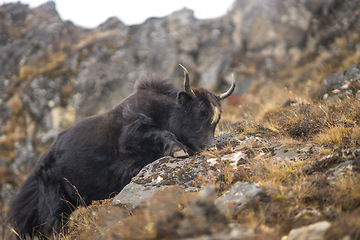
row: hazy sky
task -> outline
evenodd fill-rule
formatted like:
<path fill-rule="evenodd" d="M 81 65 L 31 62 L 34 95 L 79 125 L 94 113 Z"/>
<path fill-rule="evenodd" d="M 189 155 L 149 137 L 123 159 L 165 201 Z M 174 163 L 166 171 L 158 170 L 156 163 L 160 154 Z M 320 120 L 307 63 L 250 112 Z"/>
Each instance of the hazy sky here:
<path fill-rule="evenodd" d="M 231 6 L 234 0 L 215 0 L 211 1 L 207 0 L 180 0 L 176 1 L 172 0 L 102 0 L 98 1 L 88 0 L 55 0 L 57 11 L 63 20 L 70 20 L 76 25 L 91 28 L 95 27 L 104 22 L 110 17 L 116 16 L 127 25 L 142 23 L 148 18 L 153 17 L 162 17 L 170 14 L 185 7 L 192 9 L 195 13 L 195 17 L 201 19 L 218 17 L 224 15 Z M 46 2 L 46 0 L 21 0 L 20 2 L 24 4 L 28 4 L 32 7 L 36 7 Z M 12 2 L 17 2 L 17 0 L 0 0 L 0 4 Z"/>

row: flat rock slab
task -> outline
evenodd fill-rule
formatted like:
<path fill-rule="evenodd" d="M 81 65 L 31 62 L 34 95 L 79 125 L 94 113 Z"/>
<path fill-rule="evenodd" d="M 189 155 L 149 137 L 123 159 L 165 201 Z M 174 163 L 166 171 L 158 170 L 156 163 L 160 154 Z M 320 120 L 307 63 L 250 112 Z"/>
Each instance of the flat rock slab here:
<path fill-rule="evenodd" d="M 207 176 L 211 172 L 216 175 L 220 173 L 216 169 L 227 163 L 235 169 L 241 163 L 246 159 L 249 161 L 255 161 L 257 155 L 270 154 L 279 159 L 285 160 L 290 158 L 289 152 L 293 155 L 301 155 L 301 153 L 289 151 L 282 146 L 282 144 L 256 137 L 252 137 L 239 140 L 235 133 L 218 136 L 216 139 L 216 146 L 227 145 L 225 144 L 232 143 L 234 152 L 215 157 L 205 156 L 195 156 L 183 158 L 176 158 L 169 156 L 163 157 L 145 166 L 115 198 L 112 203 L 114 205 L 124 206 L 129 209 L 137 207 L 153 194 L 166 188 L 173 185 L 179 186 L 185 191 L 192 191 L 196 192 L 200 191 L 202 187 L 193 182 L 200 176 Z M 217 200 L 216 204 L 227 206 L 223 208 L 231 211 L 238 210 L 249 201 L 256 196 L 262 197 L 266 196 L 262 189 L 252 184 L 245 182 L 238 182 L 226 193 Z M 258 152 L 253 148 L 251 156 L 245 152 L 248 146 L 258 146 Z"/>
<path fill-rule="evenodd" d="M 145 186 L 154 186 L 175 185 L 179 185 L 188 188 L 193 188 L 194 186 L 192 182 L 201 172 L 205 172 L 208 168 L 206 160 L 207 156 L 198 156 L 186 158 L 175 158 L 168 156 L 161 158 L 146 166 L 133 178 L 131 182 Z M 200 190 L 195 187 L 193 190 L 194 191 Z"/>
<path fill-rule="evenodd" d="M 329 89 L 337 89 L 341 87 L 348 82 L 348 81 L 353 80 L 357 81 L 360 80 L 360 63 L 358 63 L 351 66 L 346 69 L 336 73 L 330 75 L 324 78 L 323 85 Z"/>
<path fill-rule="evenodd" d="M 321 221 L 323 222 L 319 222 L 305 226 L 300 228 L 292 229 L 289 234 L 287 240 L 320 240 L 324 239 L 324 234 L 326 231 L 331 225 L 331 223 L 326 221 Z"/>
<path fill-rule="evenodd" d="M 323 83 L 323 87 L 326 93 L 323 97 L 326 100 L 330 96 L 336 96 L 342 99 L 343 98 L 350 95 L 350 94 L 355 95 L 360 88 L 360 63 L 357 63 L 339 72 L 330 75 L 324 78 Z"/>
<path fill-rule="evenodd" d="M 151 195 L 168 187 L 174 185 L 180 186 L 186 191 L 200 191 L 201 187 L 194 185 L 193 181 L 199 176 L 203 174 L 205 175 L 209 170 L 210 166 L 207 161 L 210 157 L 206 156 L 196 156 L 181 158 L 176 158 L 169 156 L 165 156 L 145 166 L 136 176 L 132 178 L 131 182 L 126 186 L 122 190 L 113 200 L 112 205 L 122 206 L 131 209 L 135 208 L 146 201 Z M 230 134 L 226 134 L 216 137 L 216 144 L 219 145 L 226 143 L 235 138 L 237 134 L 233 133 Z"/>
<path fill-rule="evenodd" d="M 164 189 L 168 187 L 169 186 L 151 187 L 145 187 L 141 185 L 131 182 L 115 197 L 111 204 L 124 207 L 130 210 L 143 203 L 146 202 L 146 199 L 151 196 L 155 193 Z"/>
<path fill-rule="evenodd" d="M 180 159 L 167 156 L 157 160 L 143 168 L 131 181 L 113 200 L 112 205 L 125 206 L 130 209 L 137 207 L 153 194 L 170 186 L 175 185 L 182 187 L 186 191 L 200 191 L 199 187 L 194 186 L 193 180 L 206 171 L 207 171 L 208 167 L 205 156 L 198 156 Z"/>
<path fill-rule="evenodd" d="M 237 212 L 242 209 L 245 205 L 256 197 L 259 197 L 260 199 L 265 201 L 271 198 L 260 188 L 253 184 L 246 182 L 238 182 L 233 185 L 231 189 L 215 200 L 215 204 L 218 208 L 222 210 L 225 214 Z"/>

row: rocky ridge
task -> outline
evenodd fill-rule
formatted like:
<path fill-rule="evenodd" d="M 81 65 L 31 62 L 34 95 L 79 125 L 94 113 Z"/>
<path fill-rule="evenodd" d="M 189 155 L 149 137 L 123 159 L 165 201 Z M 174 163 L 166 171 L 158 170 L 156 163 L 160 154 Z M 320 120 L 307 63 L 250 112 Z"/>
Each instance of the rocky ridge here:
<path fill-rule="evenodd" d="M 303 143 L 289 144 L 257 132 L 257 136 L 241 137 L 242 133 L 234 134 L 227 134 L 217 137 L 219 153 L 214 154 L 210 152 L 180 160 L 172 157 L 164 157 L 144 167 L 120 193 L 113 199 L 111 204 L 132 211 L 137 208 L 147 207 L 152 208 L 157 207 L 151 205 L 158 195 L 166 189 L 174 186 L 181 187 L 178 191 L 199 193 L 197 203 L 206 199 L 209 210 L 199 213 L 196 207 L 189 210 L 198 217 L 210 210 L 217 217 L 225 216 L 229 219 L 233 219 L 238 215 L 244 213 L 247 207 L 253 208 L 254 202 L 270 203 L 276 201 L 267 187 L 245 181 L 244 173 L 257 175 L 262 173 L 253 171 L 255 162 L 268 161 L 273 166 L 284 168 L 292 168 L 307 161 L 308 165 L 302 169 L 302 173 L 310 178 L 322 175 L 330 185 L 334 183 L 345 176 L 358 175 L 360 168 L 360 149 L 355 149 L 337 152 L 326 155 L 320 153 L 320 147 L 316 144 Z M 325 233 L 331 226 L 330 221 L 320 221 L 329 217 L 329 210 L 323 210 L 307 208 L 299 208 L 293 224 L 301 227 L 292 228 L 288 235 L 283 236 L 282 239 L 325 239 Z M 252 239 L 262 235 L 261 239 L 266 238 L 277 239 L 278 230 L 274 228 L 263 229 L 249 228 L 223 220 L 224 225 L 222 230 L 196 237 L 203 231 L 195 232 L 183 231 L 167 237 L 171 239 Z M 318 158 L 318 161 L 309 164 L 309 159 Z M 212 228 L 210 222 L 208 227 Z"/>
<path fill-rule="evenodd" d="M 159 73 L 173 78 L 181 85 L 181 73 L 177 66 L 179 62 L 187 67 L 193 80 L 193 85 L 204 86 L 211 90 L 222 90 L 227 87 L 231 80 L 231 73 L 235 71 L 237 80 L 237 94 L 246 94 L 252 84 L 257 81 L 279 73 L 287 67 L 294 67 L 323 53 L 335 54 L 339 47 L 330 46 L 336 39 L 345 38 L 349 41 L 345 47 L 352 51 L 360 50 L 358 31 L 359 21 L 357 17 L 360 7 L 356 1 L 272 1 L 259 0 L 255 1 L 235 1 L 231 10 L 224 16 L 217 19 L 197 20 L 190 9 L 183 9 L 163 18 L 152 18 L 140 25 L 127 26 L 114 17 L 94 29 L 84 29 L 61 20 L 56 11 L 55 5 L 52 1 L 34 9 L 20 3 L 3 5 L 0 10 L 1 37 L 0 44 L 0 72 L 1 146 L 0 166 L 24 170 L 34 165 L 39 154 L 52 142 L 59 131 L 68 127 L 80 118 L 108 110 L 130 93 L 137 78 L 143 74 Z"/>

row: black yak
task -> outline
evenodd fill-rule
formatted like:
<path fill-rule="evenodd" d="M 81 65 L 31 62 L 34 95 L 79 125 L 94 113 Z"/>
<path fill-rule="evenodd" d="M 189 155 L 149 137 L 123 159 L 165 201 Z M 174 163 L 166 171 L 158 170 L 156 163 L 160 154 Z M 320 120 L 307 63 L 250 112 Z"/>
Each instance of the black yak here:
<path fill-rule="evenodd" d="M 177 157 L 183 157 L 199 151 L 214 143 L 214 134 L 215 128 L 220 119 L 221 109 L 220 101 L 232 94 L 235 87 L 235 80 L 227 92 L 218 95 L 201 88 L 195 89 L 190 88 L 188 71 L 181 65 L 184 71 L 184 91 L 175 87 L 170 81 L 154 76 L 137 80 L 134 93 L 125 99 L 113 109 L 103 114 L 92 116 L 84 119 L 68 129 L 60 133 L 50 147 L 42 154 L 37 165 L 22 186 L 19 192 L 14 198 L 10 207 L 10 218 L 14 231 L 22 238 L 26 236 L 42 238 L 60 231 L 72 211 L 81 204 L 88 205 L 94 200 L 105 199 L 117 193 L 146 165 L 167 154 Z"/>

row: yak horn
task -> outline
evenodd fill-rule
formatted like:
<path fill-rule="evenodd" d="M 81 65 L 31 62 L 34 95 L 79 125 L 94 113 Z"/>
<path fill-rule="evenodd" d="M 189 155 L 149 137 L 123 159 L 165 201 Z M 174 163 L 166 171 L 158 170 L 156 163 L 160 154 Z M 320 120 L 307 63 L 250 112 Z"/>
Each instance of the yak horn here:
<path fill-rule="evenodd" d="M 184 73 L 184 84 L 185 92 L 193 98 L 193 99 L 196 98 L 195 94 L 191 88 L 189 79 L 189 75 L 187 70 L 183 65 L 179 64 L 179 66 L 183 69 Z"/>
<path fill-rule="evenodd" d="M 232 75 L 232 84 L 230 88 L 226 92 L 219 95 L 220 100 L 222 100 L 230 96 L 233 92 L 235 88 L 235 78 L 233 73 Z"/>

